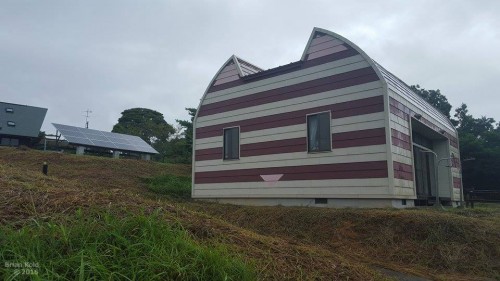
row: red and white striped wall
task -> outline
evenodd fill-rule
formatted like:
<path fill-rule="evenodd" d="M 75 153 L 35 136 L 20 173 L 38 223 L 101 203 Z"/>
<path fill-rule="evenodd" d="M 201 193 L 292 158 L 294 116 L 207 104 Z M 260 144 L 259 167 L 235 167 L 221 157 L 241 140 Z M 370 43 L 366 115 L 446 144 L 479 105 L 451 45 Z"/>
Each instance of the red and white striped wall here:
<path fill-rule="evenodd" d="M 265 71 L 256 66 L 237 57 L 233 56 L 223 65 L 210 84 L 201 101 L 194 124 L 193 173 L 193 198 L 217 199 L 230 198 L 277 198 L 281 199 L 314 198 L 393 199 L 402 198 L 414 199 L 412 156 L 408 120 L 404 120 L 411 111 L 422 113 L 429 122 L 447 131 L 452 145 L 456 142 L 456 132 L 446 124 L 433 112 L 426 112 L 422 105 L 416 105 L 387 82 L 386 74 L 362 51 L 348 40 L 328 31 L 315 28 L 300 61 Z M 306 115 L 329 111 L 331 118 L 331 151 L 318 153 L 307 153 Z M 236 160 L 223 160 L 223 129 L 236 126 L 240 128 L 240 158 Z M 453 180 L 454 185 L 458 186 L 458 180 Z"/>

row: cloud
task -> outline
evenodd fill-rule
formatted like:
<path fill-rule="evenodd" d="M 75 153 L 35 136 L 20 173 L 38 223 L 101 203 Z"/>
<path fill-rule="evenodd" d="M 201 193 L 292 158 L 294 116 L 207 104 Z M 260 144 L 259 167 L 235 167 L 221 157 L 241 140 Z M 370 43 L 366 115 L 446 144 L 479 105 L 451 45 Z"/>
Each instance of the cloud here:
<path fill-rule="evenodd" d="M 84 125 L 83 111 L 90 108 L 93 112 L 90 121 L 91 127 L 109 131 L 126 108 L 145 107 L 160 111 L 169 123 L 188 118 L 185 107 L 196 107 L 213 75 L 233 53 L 265 69 L 299 60 L 313 26 L 329 29 L 342 35 L 358 45 L 377 61 L 408 83 L 431 89 L 439 88 L 455 107 L 465 101 L 474 115 L 485 115 L 498 119 L 496 80 L 500 75 L 500 68 L 497 63 L 500 59 L 500 20 L 494 13 L 500 9 L 499 1 L 484 1 L 480 4 L 468 1 L 441 2 L 429 1 L 355 1 L 345 2 L 316 0 L 296 2 L 284 1 L 87 1 L 76 2 L 52 1 L 36 2 L 2 1 L 0 7 L 0 100 L 50 108 L 42 129 L 52 132 L 51 122 L 79 125 Z"/>

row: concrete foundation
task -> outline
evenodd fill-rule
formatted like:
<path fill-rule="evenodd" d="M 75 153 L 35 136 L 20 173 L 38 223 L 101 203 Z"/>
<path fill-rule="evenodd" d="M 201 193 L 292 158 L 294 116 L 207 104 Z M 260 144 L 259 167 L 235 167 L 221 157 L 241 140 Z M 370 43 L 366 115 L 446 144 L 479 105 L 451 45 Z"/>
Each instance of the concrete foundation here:
<path fill-rule="evenodd" d="M 149 154 L 141 154 L 141 159 L 143 160 L 150 161 L 151 159 L 151 155 Z"/>
<path fill-rule="evenodd" d="M 294 206 L 315 207 L 338 208 L 410 208 L 414 207 L 414 199 L 343 199 L 331 198 L 319 200 L 312 198 L 295 199 L 291 198 L 290 199 L 286 198 L 221 198 L 219 199 L 199 199 L 199 200 L 238 205 L 265 206 Z"/>
<path fill-rule="evenodd" d="M 119 151 L 113 151 L 113 158 L 114 158 L 118 159 L 120 156 L 121 152 Z"/>
<path fill-rule="evenodd" d="M 84 155 L 85 149 L 85 147 L 83 146 L 77 146 L 76 151 L 76 155 Z"/>

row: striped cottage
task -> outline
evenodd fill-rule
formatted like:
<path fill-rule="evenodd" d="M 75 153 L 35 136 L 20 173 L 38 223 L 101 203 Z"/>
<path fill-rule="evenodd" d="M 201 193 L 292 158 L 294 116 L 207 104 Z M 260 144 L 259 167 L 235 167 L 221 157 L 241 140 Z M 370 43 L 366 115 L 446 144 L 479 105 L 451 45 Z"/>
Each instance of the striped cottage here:
<path fill-rule="evenodd" d="M 400 208 L 439 203 L 456 206 L 461 202 L 462 189 L 457 132 L 446 116 L 418 96 L 403 82 L 372 59 L 356 45 L 335 33 L 315 27 L 300 60 L 280 67 L 264 70 L 236 56 L 231 56 L 215 75 L 202 98 L 194 122 L 192 198 L 228 203 L 254 205 L 279 205 L 345 207 L 396 207 Z"/>

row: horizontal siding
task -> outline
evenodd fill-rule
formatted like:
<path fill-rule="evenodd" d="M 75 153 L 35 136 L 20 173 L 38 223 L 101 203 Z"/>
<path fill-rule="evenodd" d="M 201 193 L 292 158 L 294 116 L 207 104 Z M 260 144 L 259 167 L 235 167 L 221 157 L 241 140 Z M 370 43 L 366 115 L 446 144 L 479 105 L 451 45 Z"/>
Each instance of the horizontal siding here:
<path fill-rule="evenodd" d="M 369 161 L 383 161 L 387 160 L 386 145 L 374 145 L 372 146 L 350 148 L 342 148 L 334 149 L 330 152 L 314 153 L 298 152 L 278 154 L 245 157 L 238 160 L 225 161 L 221 159 L 202 161 L 197 161 L 195 167 L 198 172 L 206 171 L 217 171 L 260 168 L 269 167 L 280 167 L 306 165 L 318 165 L 340 163 L 345 163 Z"/>
<path fill-rule="evenodd" d="M 295 138 L 308 136 L 307 135 L 305 119 L 304 117 L 304 123 L 296 125 L 286 126 L 275 128 L 251 131 L 240 134 L 240 143 L 244 144 L 267 141 L 270 140 L 278 140 Z M 378 128 L 385 127 L 384 112 L 376 112 L 378 113 L 367 114 L 336 119 L 333 119 L 331 123 L 331 131 L 337 133 Z M 198 149 L 204 149 L 218 147 L 222 147 L 222 136 L 216 136 L 197 140 L 196 147 Z"/>
<path fill-rule="evenodd" d="M 398 154 L 393 154 L 392 156 L 394 161 L 402 163 L 408 165 L 413 166 L 413 159 L 411 157 Z"/>
<path fill-rule="evenodd" d="M 409 121 L 402 118 L 396 115 L 391 113 L 392 114 L 389 114 L 391 124 L 391 128 L 394 128 L 401 131 L 402 132 L 407 131 L 408 133 L 407 132 L 408 136 L 410 134 L 409 132 L 410 128 Z M 390 108 L 391 110 L 393 109 L 391 108 Z M 403 128 L 403 130 L 400 129 Z"/>
<path fill-rule="evenodd" d="M 209 190 L 222 189 L 256 189 L 263 188 L 267 189 L 274 188 L 289 188 L 293 189 L 302 188 L 321 188 L 325 187 L 334 188 L 349 188 L 351 193 L 353 188 L 360 187 L 364 188 L 383 187 L 387 188 L 387 184 L 388 180 L 385 178 L 373 178 L 371 179 L 339 179 L 334 181 L 330 180 L 300 181 L 302 180 L 292 181 L 279 181 L 271 183 L 267 182 L 252 182 L 230 183 L 200 184 L 198 185 L 199 189 Z M 362 190 L 361 193 L 365 193 Z"/>
<path fill-rule="evenodd" d="M 326 198 L 368 198 L 372 199 L 379 198 L 388 198 L 388 194 L 387 187 L 373 187 L 369 188 L 363 187 L 339 188 L 323 187 L 325 188 L 310 188 L 306 186 L 303 188 L 297 188 L 293 189 L 289 188 L 266 188 L 258 189 L 258 193 L 254 193 L 255 189 L 222 189 L 208 190 L 195 190 L 193 197 L 196 198 L 248 198 L 250 193 L 252 198 Z"/>
<path fill-rule="evenodd" d="M 306 138 L 300 137 L 302 138 L 296 138 L 284 140 L 270 141 L 254 143 L 246 144 L 241 146 L 241 157 L 246 157 L 264 155 L 278 154 L 285 153 L 298 152 L 305 151 L 306 145 Z"/>
<path fill-rule="evenodd" d="M 436 131 L 445 130 L 444 136 L 448 138 L 452 147 L 458 147 L 458 142 L 455 131 L 450 130 L 441 123 L 431 117 L 428 113 L 423 111 L 419 109 L 413 104 L 406 101 L 401 101 L 402 97 L 390 90 L 390 110 L 391 114 L 395 115 L 409 122 L 410 120 L 410 116 L 418 113 L 422 115 L 421 122 L 428 126 Z"/>
<path fill-rule="evenodd" d="M 415 199 L 414 190 L 413 188 L 402 187 L 400 186 L 395 186 L 394 189 L 394 193 L 395 197 L 414 199 Z"/>
<path fill-rule="evenodd" d="M 239 74 L 237 70 L 236 66 L 232 61 L 230 64 L 225 67 L 224 68 L 215 79 L 214 84 L 214 85 L 218 85 L 237 80 L 239 79 Z"/>
<path fill-rule="evenodd" d="M 369 98 L 355 100 L 318 107 L 278 114 L 248 119 L 236 122 L 232 122 L 218 125 L 204 127 L 196 129 L 196 138 L 198 139 L 212 137 L 222 135 L 223 128 L 234 126 L 240 126 L 241 132 L 246 132 L 300 124 L 305 122 L 305 116 L 308 114 L 325 111 L 331 111 L 332 119 L 342 118 L 352 116 L 367 114 L 384 111 L 383 96 L 377 96 Z"/>
<path fill-rule="evenodd" d="M 345 44 L 341 40 L 337 39 L 331 38 L 331 40 L 328 40 L 324 42 L 315 44 L 310 46 L 306 52 L 306 54 L 309 54 L 324 50 L 329 48 Z"/>
<path fill-rule="evenodd" d="M 451 168 L 451 172 L 452 176 L 461 178 L 462 176 L 461 177 L 461 173 L 460 169 L 456 168 Z"/>
<path fill-rule="evenodd" d="M 290 166 L 284 167 L 263 168 L 206 172 L 195 172 L 195 183 L 221 183 L 244 182 L 263 182 L 261 175 L 265 175 L 284 174 L 279 181 L 310 180 L 339 179 L 385 178 L 388 178 L 387 161 L 374 161 L 372 162 L 342 163 L 335 164 Z"/>
<path fill-rule="evenodd" d="M 253 106 L 299 97 L 311 95 L 323 92 L 357 85 L 379 80 L 377 75 L 371 67 L 364 68 L 338 74 L 327 77 L 288 86 L 241 97 L 209 104 L 201 106 L 199 111 L 198 116 L 203 116 L 240 109 Z"/>
<path fill-rule="evenodd" d="M 337 148 L 355 147 L 375 145 L 382 144 L 386 144 L 385 132 L 385 128 L 375 128 L 377 129 L 372 129 L 355 131 L 342 133 L 336 133 L 332 134 L 332 147 Z"/>
<path fill-rule="evenodd" d="M 252 194 L 251 198 L 295 198 L 299 197 L 306 198 L 360 198 L 387 198 L 388 191 L 386 187 L 382 186 L 372 187 L 311 187 L 307 184 L 297 188 L 283 188 L 277 187 L 255 188 L 226 188 L 222 187 L 217 189 L 199 189 L 195 190 L 194 197 L 205 198 L 223 198 L 248 197 L 248 194 Z M 255 186 L 253 182 L 251 186 Z"/>
<path fill-rule="evenodd" d="M 409 165 L 395 161 L 393 161 L 394 171 L 394 177 L 398 179 L 402 179 L 412 181 L 413 179 L 413 167 L 410 165 Z"/>
<path fill-rule="evenodd" d="M 351 48 L 340 52 L 335 53 L 311 60 L 305 61 L 300 61 L 296 62 L 297 66 L 290 69 L 286 68 L 281 68 L 277 70 L 270 69 L 270 70 L 260 72 L 249 76 L 253 78 L 251 80 L 245 79 L 241 79 L 234 81 L 221 85 L 216 85 L 211 87 L 208 91 L 208 93 L 215 92 L 237 87 L 260 80 L 267 79 L 289 73 L 297 70 L 304 69 L 312 67 L 334 61 L 354 56 L 360 54 L 355 50 Z"/>
<path fill-rule="evenodd" d="M 373 82 L 342 89 L 329 91 L 320 93 L 306 97 L 295 98 L 277 102 L 270 103 L 224 113 L 213 115 L 215 118 L 201 117 L 197 119 L 196 128 L 211 126 L 226 123 L 258 117 L 260 117 L 301 110 L 302 109 L 315 108 L 330 104 L 334 104 L 354 100 L 378 96 L 383 95 L 383 93 L 380 82 Z"/>
<path fill-rule="evenodd" d="M 240 148 L 240 157 L 242 157 L 285 153 L 298 152 L 307 152 L 307 137 L 297 137 L 299 138 L 284 139 L 252 143 L 246 144 L 242 144 Z M 361 130 L 338 133 L 333 133 L 331 139 L 333 148 L 342 148 L 366 146 L 384 144 L 386 140 L 385 135 L 385 128 L 376 128 L 374 129 Z M 195 150 L 195 156 L 196 161 L 210 160 L 222 158 L 223 147 L 216 148 L 212 148 Z"/>
<path fill-rule="evenodd" d="M 338 45 L 329 47 L 325 49 L 320 50 L 315 52 L 309 53 L 307 56 L 307 60 L 315 59 L 321 57 L 339 52 L 343 51 L 348 50 L 348 47 L 346 45 L 342 44 L 343 45 Z"/>
<path fill-rule="evenodd" d="M 413 181 L 401 179 L 394 179 L 394 184 L 396 187 L 405 188 L 413 188 L 414 185 Z M 414 191 L 412 189 L 412 195 Z"/>
<path fill-rule="evenodd" d="M 408 150 L 412 150 L 411 144 L 411 140 L 410 136 L 399 131 L 393 128 L 391 128 L 391 133 L 392 145 Z"/>
<path fill-rule="evenodd" d="M 309 45 L 309 47 L 311 47 L 336 39 L 331 36 L 327 35 L 323 33 L 317 32 L 315 35 L 315 36 L 311 41 Z"/>
<path fill-rule="evenodd" d="M 367 67 L 368 65 L 361 55 L 356 55 L 354 56 L 331 62 L 304 69 L 300 69 L 289 73 L 245 84 L 234 88 L 208 93 L 203 100 L 203 104 L 210 104 L 215 102 L 219 102 L 224 100 L 231 99 L 279 88 L 289 85 L 308 81 L 329 76 L 336 73 L 330 71 L 337 71 L 337 73 L 341 73 L 347 71 L 360 68 Z"/>

